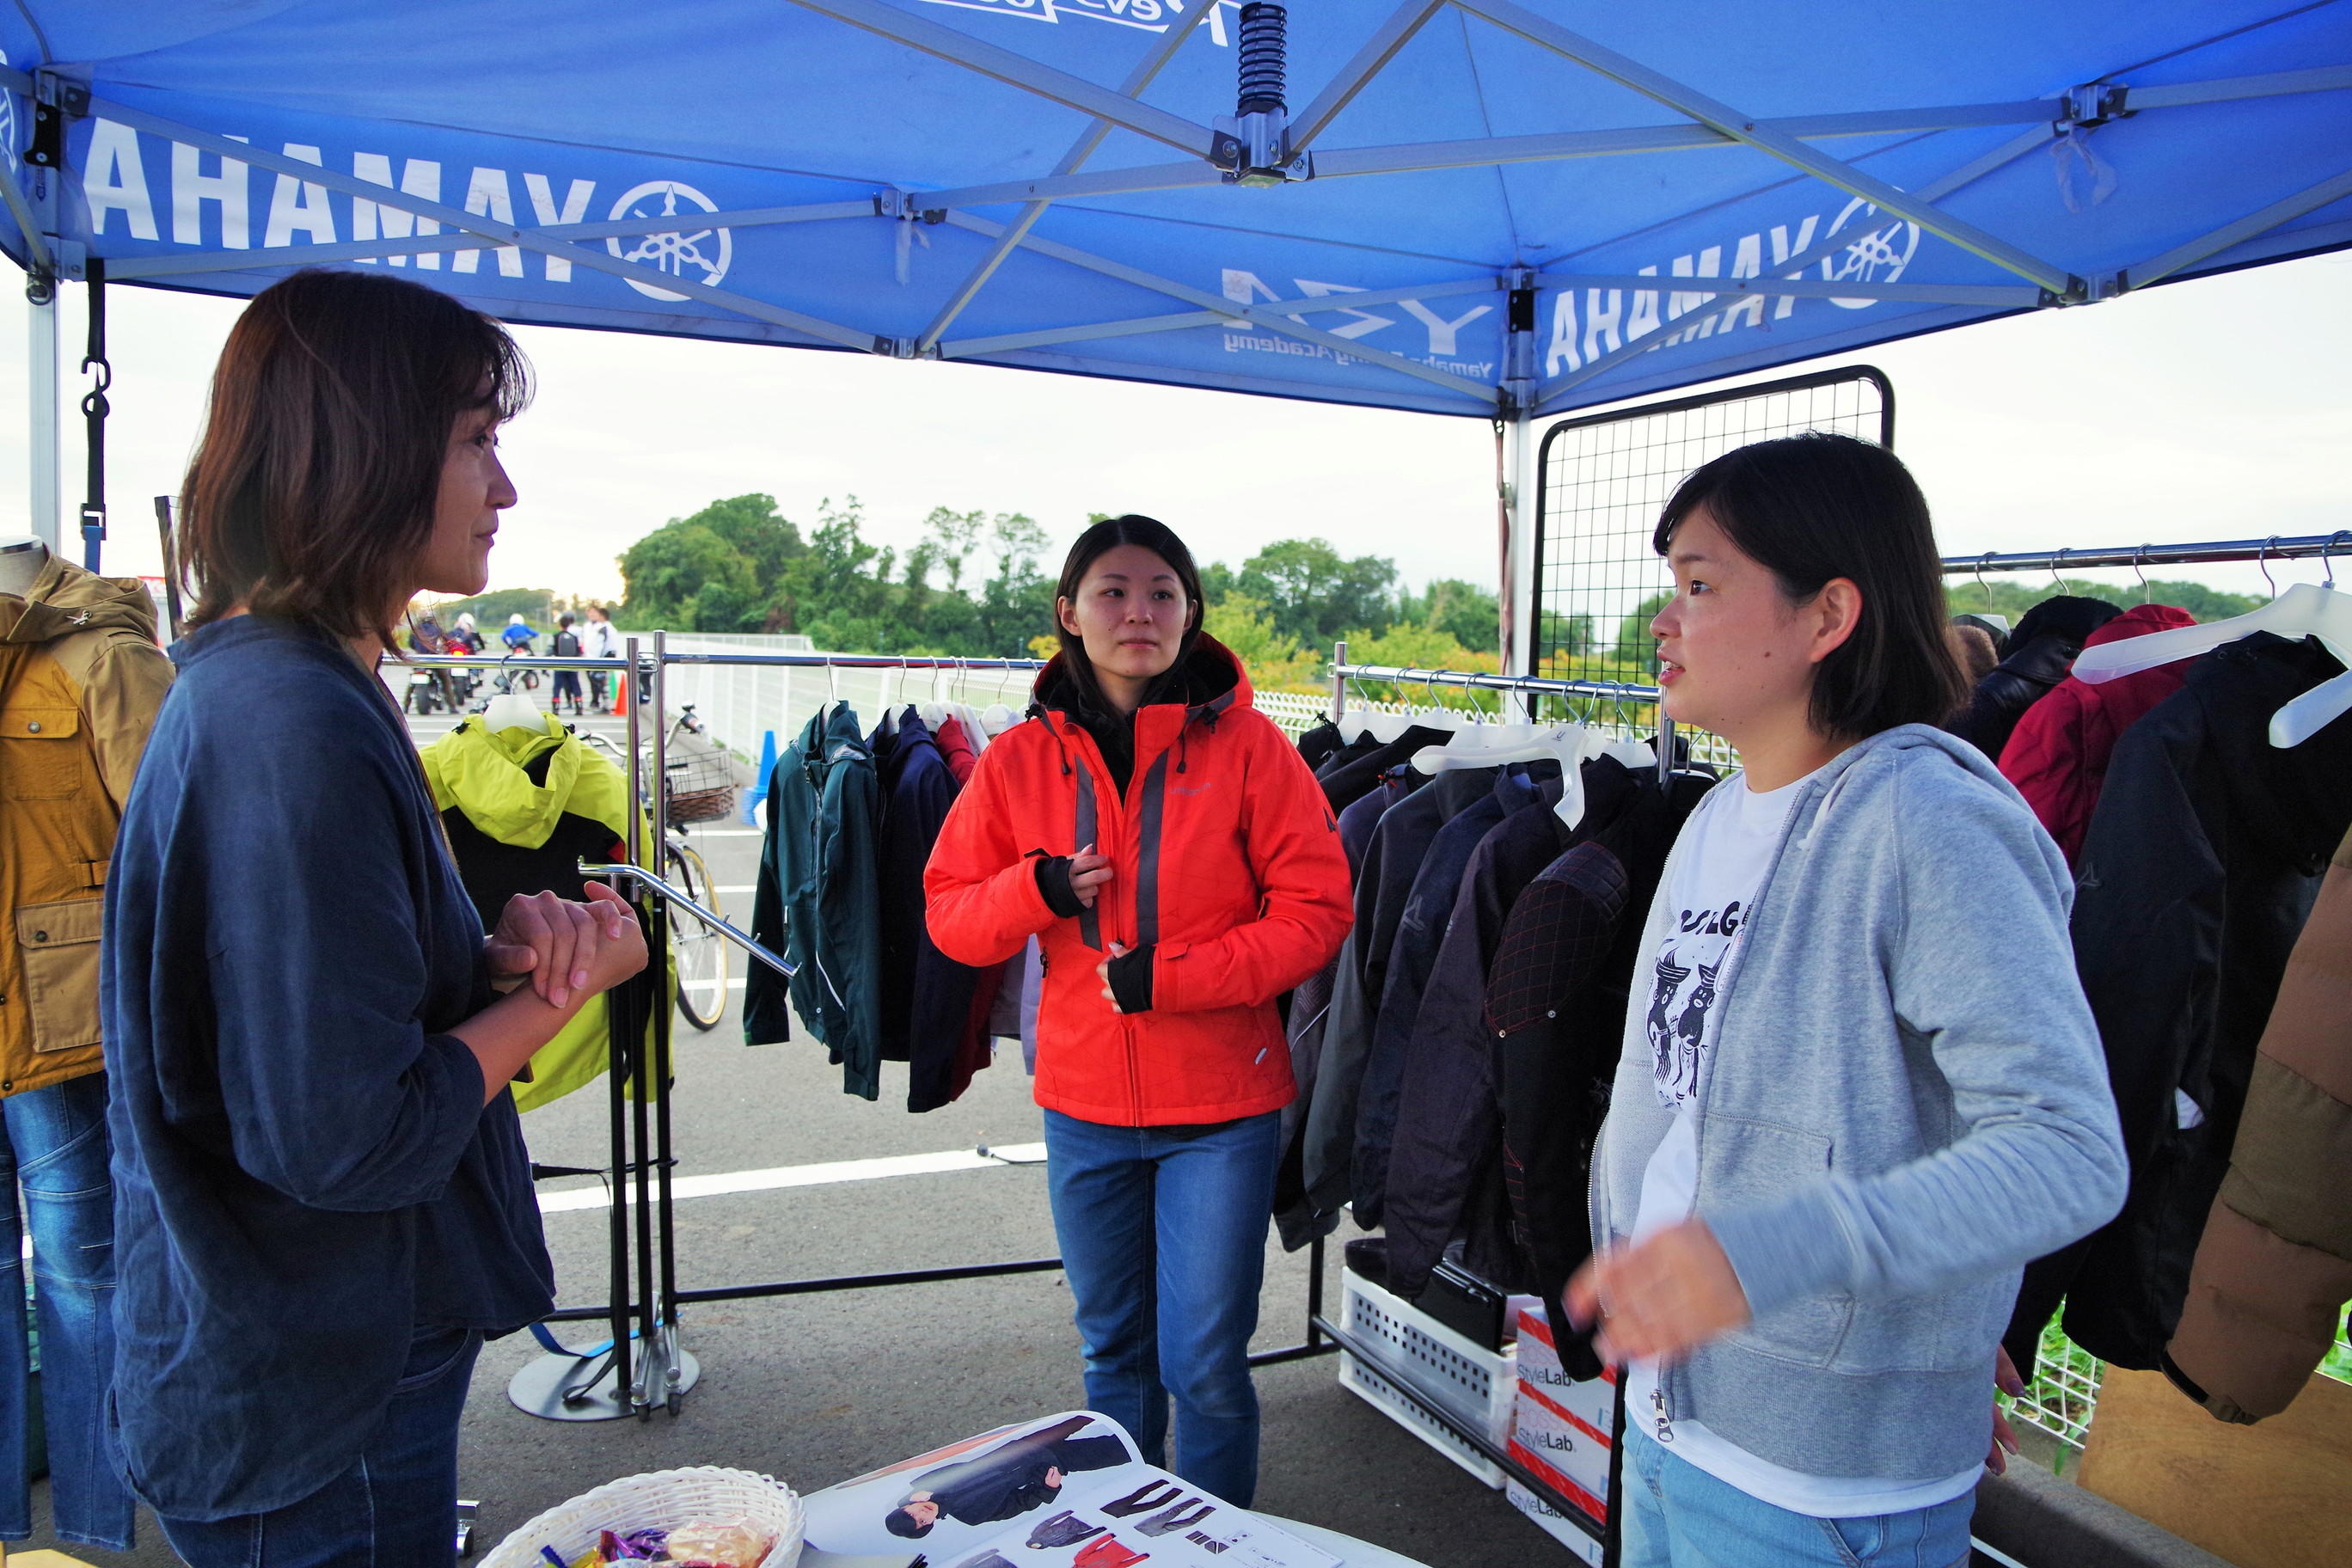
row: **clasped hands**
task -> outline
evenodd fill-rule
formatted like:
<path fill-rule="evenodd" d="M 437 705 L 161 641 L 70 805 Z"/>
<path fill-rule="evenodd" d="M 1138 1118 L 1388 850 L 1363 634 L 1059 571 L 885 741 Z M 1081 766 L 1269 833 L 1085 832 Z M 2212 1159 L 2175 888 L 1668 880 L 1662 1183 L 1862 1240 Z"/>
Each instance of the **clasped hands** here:
<path fill-rule="evenodd" d="M 487 937 L 485 951 L 493 982 L 506 982 L 505 990 L 526 978 L 541 1000 L 557 1008 L 570 1007 L 576 995 L 609 988 L 642 971 L 648 959 L 642 931 L 628 900 L 606 884 L 591 881 L 585 901 L 566 900 L 552 892 L 513 896 L 501 915 L 497 929 Z"/>

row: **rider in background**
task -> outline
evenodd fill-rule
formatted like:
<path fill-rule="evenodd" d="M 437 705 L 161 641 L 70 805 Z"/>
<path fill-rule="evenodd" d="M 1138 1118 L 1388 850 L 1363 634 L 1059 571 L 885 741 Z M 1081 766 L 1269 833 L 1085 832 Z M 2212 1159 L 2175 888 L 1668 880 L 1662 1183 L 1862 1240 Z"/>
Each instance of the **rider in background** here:
<path fill-rule="evenodd" d="M 584 713 L 583 690 L 579 670 L 562 669 L 555 672 L 552 706 L 555 712 L 562 713 L 568 697 L 573 714 L 578 717 Z M 561 616 L 551 643 L 551 653 L 557 658 L 577 658 L 582 656 L 583 645 L 572 616 L 567 614 Z"/>
<path fill-rule="evenodd" d="M 511 653 L 534 654 L 537 633 L 520 613 L 512 614 L 501 635 L 501 640 Z"/>

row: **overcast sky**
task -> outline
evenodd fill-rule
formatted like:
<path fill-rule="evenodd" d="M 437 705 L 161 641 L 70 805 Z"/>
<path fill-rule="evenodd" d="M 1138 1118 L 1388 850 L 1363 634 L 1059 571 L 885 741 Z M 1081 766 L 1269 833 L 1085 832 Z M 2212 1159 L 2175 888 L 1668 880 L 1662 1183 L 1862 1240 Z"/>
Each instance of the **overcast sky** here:
<path fill-rule="evenodd" d="M 722 496 L 764 490 L 806 528 L 824 497 L 862 499 L 875 541 L 908 544 L 933 506 L 1027 511 L 1063 542 L 1096 510 L 1150 512 L 1178 528 L 1202 558 L 1238 562 L 1271 538 L 1321 534 L 1348 552 L 1389 555 L 1414 584 L 1440 575 L 1495 583 L 1492 434 L 1484 422 L 961 365 L 555 329 L 519 332 L 541 378 L 538 403 L 504 435 L 505 457 L 520 492 L 493 558 L 493 584 L 616 596 L 618 553 L 646 531 Z M 2095 307 L 2041 312 L 1817 362 L 1876 363 L 1893 378 L 1899 412 L 1896 445 L 1927 490 L 1946 553 L 2324 532 L 2352 526 L 2352 256 L 2335 256 L 2158 289 Z M 110 292 L 115 412 L 110 426 L 110 573 L 157 571 L 152 497 L 176 489 L 214 360 L 239 302 L 121 287 Z M 25 531 L 25 376 L 0 375 L 0 535 Z M 22 366 L 26 310 L 0 304 L 0 363 Z M 68 512 L 81 499 L 82 444 L 77 417 L 65 443 Z M 2179 572 L 2244 592 L 2263 585 L 2252 565 Z M 68 374 L 80 356 L 80 290 L 68 289 Z M 2316 564 L 2273 570 L 2280 581 L 2317 576 Z"/>

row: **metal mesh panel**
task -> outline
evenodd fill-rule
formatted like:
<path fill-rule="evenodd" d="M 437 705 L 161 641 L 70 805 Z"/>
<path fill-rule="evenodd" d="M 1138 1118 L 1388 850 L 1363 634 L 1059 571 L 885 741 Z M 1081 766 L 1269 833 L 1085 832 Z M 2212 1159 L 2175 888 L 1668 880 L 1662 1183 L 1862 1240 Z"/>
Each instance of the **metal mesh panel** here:
<path fill-rule="evenodd" d="M 1657 671 L 1647 621 L 1671 588 L 1671 574 L 1650 543 L 1657 518 L 1681 479 L 1709 459 L 1749 443 L 1811 430 L 1826 430 L 1892 445 L 1893 388 L 1882 373 L 1869 367 L 1850 368 L 1555 424 L 1539 448 L 1535 599 L 1528 668 L 1538 676 L 1653 685 Z M 1655 728 L 1654 705 L 1627 703 L 1624 717 L 1642 728 Z M 1723 750 L 1695 735 L 1694 746 L 1702 757 Z"/>

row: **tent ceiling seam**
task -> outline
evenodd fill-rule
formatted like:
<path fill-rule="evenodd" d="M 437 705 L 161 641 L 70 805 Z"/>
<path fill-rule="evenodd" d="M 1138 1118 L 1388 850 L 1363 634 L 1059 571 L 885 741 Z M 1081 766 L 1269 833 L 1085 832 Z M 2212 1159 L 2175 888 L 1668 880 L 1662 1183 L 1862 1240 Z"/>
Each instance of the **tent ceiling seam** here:
<path fill-rule="evenodd" d="M 789 0 L 790 4 L 863 29 L 999 81 L 1197 155 L 1206 156 L 1214 134 L 1204 126 L 971 36 L 869 0 Z"/>
<path fill-rule="evenodd" d="M 1043 198 L 1030 203 L 915 341 L 914 353 L 919 356 L 930 351 L 1018 246 L 1019 241 L 1041 217 L 1051 202 Z M 1121 93 L 1132 99 L 1143 91 L 1214 9 L 1213 0 L 1181 26 L 1171 27 L 1166 37 L 1145 57 L 1122 85 Z M 1055 168 L 1055 177 L 1076 173 L 1102 143 L 1112 128 L 1111 121 L 1097 117 Z"/>
<path fill-rule="evenodd" d="M 1441 370 L 1423 365 L 1386 350 L 1368 347 L 1277 315 L 1263 313 L 1202 290 L 1084 250 L 1037 237 L 1033 233 L 1021 240 L 1023 247 L 1056 259 L 1186 301 L 1211 311 L 1234 316 L 1322 346 L 1332 352 L 1459 392 L 1491 404 L 1498 400 L 1496 390 Z M 1006 226 L 966 214 L 950 212 L 946 222 L 993 237 Z"/>
<path fill-rule="evenodd" d="M 1679 82 L 1507 0 L 1453 0 L 1457 6 L 1670 107 L 1826 182 L 2059 294 L 2080 292 L 2081 281 L 2073 275 L 1847 163 L 1822 153 Z"/>

